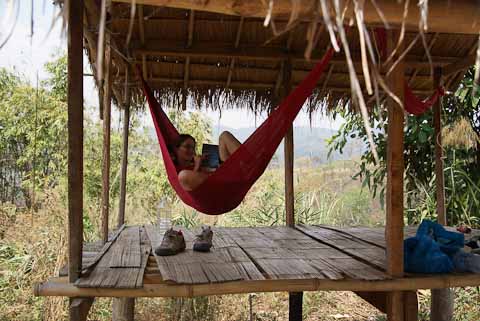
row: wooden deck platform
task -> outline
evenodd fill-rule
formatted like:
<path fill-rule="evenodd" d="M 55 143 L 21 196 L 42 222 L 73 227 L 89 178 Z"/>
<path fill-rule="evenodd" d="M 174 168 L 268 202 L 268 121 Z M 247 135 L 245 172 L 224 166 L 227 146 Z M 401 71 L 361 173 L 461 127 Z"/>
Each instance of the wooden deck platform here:
<path fill-rule="evenodd" d="M 160 257 L 153 254 L 152 247 L 159 245 L 166 227 L 150 226 L 134 226 L 124 227 L 111 236 L 109 242 L 103 247 L 92 245 L 84 247 L 83 264 L 84 276 L 74 284 L 69 284 L 64 269 L 59 276 L 35 286 L 35 295 L 41 296 L 98 297 L 189 297 L 207 295 L 259 292 L 338 290 L 363 291 L 387 291 L 472 286 L 480 286 L 480 274 L 416 275 L 409 275 L 399 279 L 391 279 L 385 272 L 385 241 L 383 228 L 336 228 L 324 226 L 311 226 L 299 225 L 295 227 L 214 228 L 213 249 L 208 253 L 193 252 L 192 245 L 196 231 L 182 229 L 187 243 L 186 251 L 174 256 Z M 415 235 L 415 228 L 405 228 L 405 237 Z"/>

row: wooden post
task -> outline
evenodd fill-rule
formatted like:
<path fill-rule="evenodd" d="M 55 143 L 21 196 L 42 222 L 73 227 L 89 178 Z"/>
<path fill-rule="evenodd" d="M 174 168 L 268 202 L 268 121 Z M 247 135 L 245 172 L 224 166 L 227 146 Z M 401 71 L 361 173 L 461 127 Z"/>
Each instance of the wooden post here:
<path fill-rule="evenodd" d="M 295 223 L 294 216 L 294 181 L 293 177 L 294 165 L 294 153 L 293 130 L 293 124 L 287 132 L 284 138 L 284 160 L 285 182 L 285 200 L 286 222 L 287 226 L 293 227 Z M 283 73 L 282 97 L 282 99 L 286 97 L 291 90 L 292 85 L 291 81 L 292 65 L 290 60 L 286 60 L 284 64 Z"/>
<path fill-rule="evenodd" d="M 387 190 L 386 199 L 387 203 L 386 214 L 386 226 L 385 230 L 387 263 L 387 272 L 394 278 L 402 277 L 404 272 L 403 257 L 403 227 L 404 193 L 403 186 L 404 164 L 404 112 L 402 106 L 400 106 L 389 96 L 387 102 L 388 111 L 387 172 Z M 403 293 L 399 291 L 397 292 L 390 292 L 387 296 L 387 317 L 389 321 L 404 321 L 404 308 Z M 390 74 L 387 79 L 389 87 L 396 96 L 403 101 L 404 93 L 404 63 L 402 59 Z M 398 31 L 388 31 L 388 39 L 387 44 L 388 52 L 391 53 L 395 47 L 399 35 Z M 403 45 L 401 45 L 397 53 L 403 52 Z M 393 60 L 398 61 L 398 53 Z"/>
<path fill-rule="evenodd" d="M 134 313 L 135 299 L 133 298 L 114 298 L 113 300 L 112 315 L 112 320 L 115 321 L 133 321 L 134 319 Z"/>
<path fill-rule="evenodd" d="M 126 102 L 124 106 L 123 138 L 122 162 L 121 169 L 121 177 L 119 209 L 118 221 L 117 224 L 119 229 L 124 224 L 125 214 L 126 192 L 126 182 L 128 158 L 128 142 L 129 128 L 130 108 L 129 103 L 130 97 L 127 92 L 126 98 Z M 134 314 L 135 298 L 114 298 L 112 308 L 112 317 L 113 321 L 134 321 Z"/>
<path fill-rule="evenodd" d="M 289 321 L 301 321 L 303 318 L 302 310 L 303 302 L 303 292 L 290 292 L 289 295 Z"/>
<path fill-rule="evenodd" d="M 437 216 L 438 224 L 447 225 L 446 211 L 445 206 L 445 197 L 444 174 L 443 156 L 441 130 L 442 101 L 440 97 L 434 106 L 433 105 L 434 114 L 433 118 L 435 143 L 435 172 L 436 176 Z M 435 321 L 449 321 L 453 320 L 454 304 L 454 294 L 452 290 L 448 288 L 443 289 L 437 289 L 431 290 L 431 315 L 430 320 Z M 435 91 L 441 84 L 442 80 L 442 69 L 438 67 L 434 69 L 433 87 Z"/>
<path fill-rule="evenodd" d="M 69 308 L 70 320 L 81 321 L 86 321 L 90 309 L 93 303 L 94 299 L 95 298 L 71 298 Z"/>
<path fill-rule="evenodd" d="M 68 206 L 69 276 L 69 282 L 74 282 L 80 277 L 82 262 L 83 228 L 83 15 L 78 13 L 84 11 L 84 0 L 71 1 L 68 10 L 68 99 Z"/>
<path fill-rule="evenodd" d="M 102 239 L 105 244 L 108 240 L 108 231 L 109 209 L 109 187 L 110 181 L 109 177 L 110 171 L 110 146 L 111 100 L 112 72 L 111 63 L 112 61 L 110 43 L 110 33 L 105 33 L 105 74 L 104 101 L 103 106 L 104 110 L 103 119 L 103 152 L 102 181 L 102 197 L 101 201 L 102 221 Z"/>
<path fill-rule="evenodd" d="M 73 283 L 80 277 L 82 265 L 83 229 L 83 14 L 78 14 L 84 12 L 84 0 L 72 1 L 68 7 L 68 74 L 68 90 L 67 94 L 68 106 L 68 119 L 67 123 L 68 129 L 68 244 L 69 250 L 68 254 L 69 282 Z M 70 298 L 69 317 L 70 321 L 81 321 L 86 320 L 86 315 L 91 304 L 87 304 L 88 308 L 77 299 Z"/>
<path fill-rule="evenodd" d="M 119 228 L 124 224 L 125 218 L 126 191 L 127 166 L 128 164 L 128 143 L 129 129 L 130 107 L 128 103 L 124 107 L 123 133 L 123 146 L 122 155 L 121 174 L 120 191 L 119 210 L 117 228 Z"/>

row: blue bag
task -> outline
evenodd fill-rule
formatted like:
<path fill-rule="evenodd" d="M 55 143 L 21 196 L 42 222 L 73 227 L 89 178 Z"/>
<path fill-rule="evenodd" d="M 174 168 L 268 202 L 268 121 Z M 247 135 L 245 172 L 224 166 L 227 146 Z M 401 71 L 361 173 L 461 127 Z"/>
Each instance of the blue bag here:
<path fill-rule="evenodd" d="M 448 273 L 454 271 L 454 265 L 452 259 L 453 255 L 463 248 L 464 240 L 463 234 L 445 230 L 443 226 L 437 223 L 427 220 L 423 220 L 418 229 L 415 237 L 409 238 L 404 241 L 404 267 L 406 272 L 417 273 Z"/>

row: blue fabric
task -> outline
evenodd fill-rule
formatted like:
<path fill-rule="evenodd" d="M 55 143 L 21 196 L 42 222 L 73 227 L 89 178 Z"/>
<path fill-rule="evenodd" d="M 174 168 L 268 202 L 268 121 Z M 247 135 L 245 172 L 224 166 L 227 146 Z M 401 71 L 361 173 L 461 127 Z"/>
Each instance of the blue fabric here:
<path fill-rule="evenodd" d="M 417 273 L 448 273 L 454 271 L 454 263 L 452 259 L 457 252 L 464 246 L 464 234 L 446 231 L 443 226 L 437 223 L 427 220 L 423 220 L 418 229 L 415 237 L 409 238 L 404 241 L 404 264 L 406 272 Z"/>

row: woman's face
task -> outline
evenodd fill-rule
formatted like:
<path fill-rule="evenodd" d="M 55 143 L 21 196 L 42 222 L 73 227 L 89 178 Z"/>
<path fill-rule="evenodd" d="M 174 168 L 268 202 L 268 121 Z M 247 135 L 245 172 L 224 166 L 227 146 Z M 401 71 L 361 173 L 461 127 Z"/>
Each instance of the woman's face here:
<path fill-rule="evenodd" d="M 192 138 L 188 138 L 182 142 L 180 146 L 176 148 L 176 153 L 177 161 L 180 163 L 187 163 L 192 161 L 195 154 L 195 142 Z"/>

